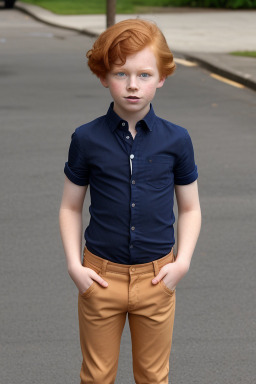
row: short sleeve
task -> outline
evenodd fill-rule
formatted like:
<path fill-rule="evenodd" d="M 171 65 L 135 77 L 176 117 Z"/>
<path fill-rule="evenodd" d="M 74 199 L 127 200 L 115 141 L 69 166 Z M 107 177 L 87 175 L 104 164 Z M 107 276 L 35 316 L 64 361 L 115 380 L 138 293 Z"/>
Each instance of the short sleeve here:
<path fill-rule="evenodd" d="M 185 134 L 184 138 L 181 142 L 181 145 L 179 149 L 179 153 L 176 164 L 174 170 L 174 183 L 177 185 L 186 185 L 191 183 L 195 181 L 198 177 L 197 167 L 195 163 L 194 156 L 194 152 L 192 142 L 187 130 L 184 130 Z"/>
<path fill-rule="evenodd" d="M 89 184 L 89 170 L 88 161 L 86 157 L 86 150 L 82 144 L 76 132 L 74 132 L 71 137 L 71 142 L 68 156 L 68 160 L 65 164 L 64 172 L 68 179 L 75 184 L 80 186 L 84 186 Z"/>

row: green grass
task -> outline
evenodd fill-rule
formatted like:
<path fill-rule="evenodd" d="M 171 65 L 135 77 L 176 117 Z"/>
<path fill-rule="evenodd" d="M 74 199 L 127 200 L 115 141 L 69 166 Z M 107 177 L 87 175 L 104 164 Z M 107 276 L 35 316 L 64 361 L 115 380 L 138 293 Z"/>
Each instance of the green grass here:
<path fill-rule="evenodd" d="M 106 11 L 106 0 L 22 0 L 23 2 L 37 5 L 47 9 L 55 13 L 60 14 L 68 14 L 72 15 L 77 14 L 104 14 Z M 158 7 L 167 6 L 170 1 L 168 0 L 117 0 L 116 5 L 116 13 L 135 13 L 138 8 L 138 6 L 143 13 L 143 9 L 145 6 L 145 11 L 150 7 Z"/>
<path fill-rule="evenodd" d="M 152 12 L 155 6 L 157 11 L 161 7 L 165 7 L 186 6 L 195 7 L 199 6 L 204 7 L 210 7 L 243 8 L 256 8 L 256 0 L 226 0 L 228 1 L 220 0 L 179 0 L 116 0 L 116 13 L 135 13 Z M 58 14 L 101 14 L 106 13 L 106 0 L 22 0 L 22 1 L 40 6 Z M 246 3 L 248 6 L 242 6 L 242 3 Z"/>
<path fill-rule="evenodd" d="M 256 58 L 256 51 L 237 51 L 229 53 L 232 55 L 239 56 L 249 57 Z"/>
<path fill-rule="evenodd" d="M 105 13 L 106 8 L 105 7 L 105 0 L 66 0 L 22 0 L 23 2 L 28 3 L 34 4 L 47 9 L 55 13 L 60 14 L 68 14 L 72 15 L 77 14 L 96 14 Z"/>

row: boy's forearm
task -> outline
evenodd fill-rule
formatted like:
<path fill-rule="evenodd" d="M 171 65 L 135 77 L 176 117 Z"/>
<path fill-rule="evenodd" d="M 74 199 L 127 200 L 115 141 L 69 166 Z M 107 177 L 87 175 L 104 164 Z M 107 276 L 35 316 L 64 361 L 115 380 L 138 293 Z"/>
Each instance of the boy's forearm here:
<path fill-rule="evenodd" d="M 177 243 L 178 245 L 177 250 L 177 254 L 176 263 L 180 265 L 181 269 L 184 269 L 184 274 L 188 271 L 193 253 L 199 236 L 201 225 L 201 213 L 200 208 L 196 209 L 179 213 L 177 228 Z"/>
<path fill-rule="evenodd" d="M 170 263 L 161 268 L 160 272 L 158 274 L 152 281 L 153 284 L 157 284 L 160 280 L 165 279 L 165 283 L 172 291 L 176 287 L 178 283 L 186 274 L 188 272 L 191 260 L 196 244 L 199 235 L 201 224 L 201 217 L 200 208 L 198 205 L 198 208 L 193 210 L 185 210 L 181 213 L 179 213 L 178 224 L 178 231 L 177 240 L 178 244 L 177 257 L 174 263 Z"/>
<path fill-rule="evenodd" d="M 61 208 L 59 216 L 60 228 L 61 235 L 65 253 L 67 262 L 68 272 L 72 274 L 72 270 L 76 268 L 77 266 L 81 266 L 81 257 L 82 235 L 82 213 L 74 210 L 65 208 Z"/>

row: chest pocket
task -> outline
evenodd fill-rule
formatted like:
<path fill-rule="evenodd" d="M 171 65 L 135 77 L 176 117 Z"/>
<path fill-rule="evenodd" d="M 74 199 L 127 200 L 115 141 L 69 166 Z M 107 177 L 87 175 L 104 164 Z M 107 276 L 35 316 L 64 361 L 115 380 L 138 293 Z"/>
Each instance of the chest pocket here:
<path fill-rule="evenodd" d="M 172 171 L 173 167 L 173 159 L 171 156 L 163 155 L 157 155 L 155 156 L 151 156 L 146 159 L 147 164 L 146 165 L 146 183 L 151 186 L 155 188 L 162 188 L 169 185 L 173 180 L 173 175 Z"/>

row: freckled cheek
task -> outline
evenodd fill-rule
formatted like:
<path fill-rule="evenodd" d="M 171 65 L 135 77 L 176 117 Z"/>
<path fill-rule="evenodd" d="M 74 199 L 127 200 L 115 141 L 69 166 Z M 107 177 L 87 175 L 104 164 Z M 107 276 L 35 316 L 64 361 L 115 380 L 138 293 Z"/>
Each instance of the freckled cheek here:
<path fill-rule="evenodd" d="M 122 92 L 124 88 L 124 84 L 123 86 L 119 81 L 119 83 L 115 83 L 111 84 L 110 91 L 113 94 L 118 94 Z"/>
<path fill-rule="evenodd" d="M 156 88 L 155 86 L 151 86 L 146 89 L 145 90 L 145 95 L 149 97 L 150 98 L 154 97 L 154 96 L 156 92 Z"/>

